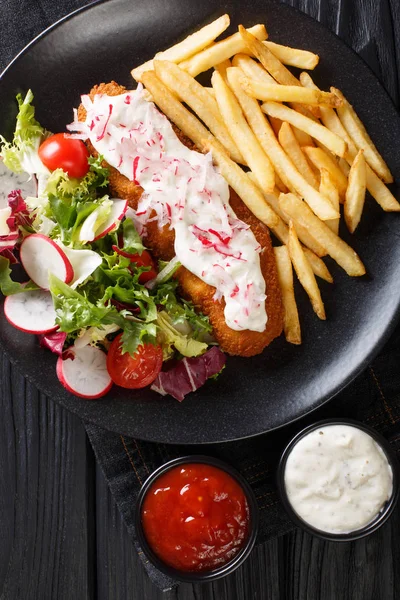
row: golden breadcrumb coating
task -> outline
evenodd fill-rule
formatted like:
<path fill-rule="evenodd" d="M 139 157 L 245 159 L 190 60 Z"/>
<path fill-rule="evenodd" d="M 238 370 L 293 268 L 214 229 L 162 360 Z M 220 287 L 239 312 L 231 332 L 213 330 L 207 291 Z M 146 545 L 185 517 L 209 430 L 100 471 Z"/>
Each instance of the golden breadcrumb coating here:
<path fill-rule="evenodd" d="M 214 301 L 215 288 L 205 283 L 185 268 L 181 267 L 176 274 L 182 295 L 193 302 L 196 307 L 209 317 L 213 330 L 213 335 L 223 350 L 229 354 L 249 357 L 258 354 L 276 338 L 281 334 L 283 326 L 283 307 L 274 254 L 268 228 L 254 216 L 234 191 L 230 189 L 230 204 L 239 219 L 249 225 L 262 249 L 260 256 L 260 265 L 266 284 L 266 310 L 268 317 L 266 328 L 262 333 L 249 330 L 235 331 L 227 326 L 224 316 L 224 300 Z M 159 229 L 156 220 L 147 225 L 145 244 L 158 259 L 169 260 L 175 256 L 174 245 L 175 232 L 167 226 Z M 117 197 L 127 199 L 131 207 L 136 209 L 143 191 L 141 187 L 128 179 L 116 169 L 105 163 L 110 171 L 110 187 L 112 194 Z M 102 93 L 112 96 L 127 92 L 125 88 L 113 81 L 94 86 L 89 94 L 91 98 Z M 174 131 L 185 145 L 192 149 L 196 149 L 195 145 L 173 125 Z M 82 104 L 78 110 L 78 118 L 83 121 L 86 117 L 86 112 Z M 96 152 L 91 144 L 87 142 L 90 153 L 96 156 Z"/>

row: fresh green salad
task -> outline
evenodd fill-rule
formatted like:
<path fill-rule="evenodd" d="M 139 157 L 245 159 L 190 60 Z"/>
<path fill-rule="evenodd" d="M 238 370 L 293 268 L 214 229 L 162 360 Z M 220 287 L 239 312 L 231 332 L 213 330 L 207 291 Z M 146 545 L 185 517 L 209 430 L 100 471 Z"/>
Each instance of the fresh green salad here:
<path fill-rule="evenodd" d="M 135 227 L 134 213 L 125 199 L 109 197 L 109 173 L 101 156 L 91 157 L 84 143 L 61 133 L 53 135 L 36 122 L 33 95 L 30 90 L 24 98 L 17 96 L 19 108 L 13 140 L 8 141 L 1 137 L 0 153 L 1 161 L 0 185 L 3 197 L 0 206 L 0 290 L 6 298 L 4 305 L 5 316 L 11 324 L 25 332 L 39 335 L 41 344 L 58 354 L 57 373 L 61 382 L 71 393 L 86 398 L 97 398 L 108 392 L 113 383 L 129 389 L 141 388 L 151 384 L 153 389 L 164 395 L 169 394 L 180 400 L 224 368 L 225 356 L 213 342 L 209 320 L 179 294 L 178 282 L 174 276 L 180 265 L 175 258 L 168 263 L 156 262 L 146 248 Z"/>

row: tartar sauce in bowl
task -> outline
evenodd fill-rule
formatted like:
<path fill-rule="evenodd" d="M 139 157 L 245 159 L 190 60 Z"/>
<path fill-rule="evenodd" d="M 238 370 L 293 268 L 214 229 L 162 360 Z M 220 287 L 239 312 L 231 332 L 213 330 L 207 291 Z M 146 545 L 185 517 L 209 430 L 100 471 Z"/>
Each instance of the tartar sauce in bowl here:
<path fill-rule="evenodd" d="M 377 528 L 386 517 L 386 513 L 397 498 L 397 477 L 394 481 L 394 460 L 386 447 L 386 441 L 375 432 L 364 426 L 348 421 L 328 421 L 309 427 L 294 438 L 283 454 L 280 466 L 280 485 L 282 498 L 287 509 L 313 530 L 325 533 L 331 539 L 349 539 L 363 535 Z"/>

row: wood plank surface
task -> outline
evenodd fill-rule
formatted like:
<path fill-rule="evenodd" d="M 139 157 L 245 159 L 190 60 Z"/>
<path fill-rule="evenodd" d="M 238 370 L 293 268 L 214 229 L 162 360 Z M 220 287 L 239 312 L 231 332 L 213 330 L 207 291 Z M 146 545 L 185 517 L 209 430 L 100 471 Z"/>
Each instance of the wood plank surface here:
<path fill-rule="evenodd" d="M 92 592 L 95 579 L 94 493 L 95 475 L 93 454 L 88 445 L 85 430 L 78 419 L 42 395 L 19 374 L 2 354 L 0 364 L 1 399 L 0 446 L 0 597 L 5 600 L 27 599 L 48 600 L 59 598 L 93 598 Z M 74 596 L 67 595 L 67 590 L 74 590 Z"/>
<path fill-rule="evenodd" d="M 0 368 L 0 600 L 233 600 L 395 600 L 400 598 L 400 505 L 388 524 L 367 539 L 345 544 L 328 543 L 297 531 L 256 548 L 245 565 L 230 577 L 204 586 L 183 585 L 163 594 L 150 581 L 140 563 L 100 469 L 96 464 L 83 427 L 78 419 L 39 393 L 1 355 Z M 397 105 L 399 101 L 400 61 L 400 2 L 396 0 L 293 0 L 286 2 L 306 12 L 337 33 L 366 59 L 381 79 Z M 2 0 L 2 10 L 7 7 L 9 18 L 2 26 L 0 55 L 4 65 L 19 50 L 9 42 L 16 27 L 24 28 L 27 41 L 65 13 L 84 4 L 84 0 Z M 40 15 L 36 29 L 31 27 L 30 10 Z"/>

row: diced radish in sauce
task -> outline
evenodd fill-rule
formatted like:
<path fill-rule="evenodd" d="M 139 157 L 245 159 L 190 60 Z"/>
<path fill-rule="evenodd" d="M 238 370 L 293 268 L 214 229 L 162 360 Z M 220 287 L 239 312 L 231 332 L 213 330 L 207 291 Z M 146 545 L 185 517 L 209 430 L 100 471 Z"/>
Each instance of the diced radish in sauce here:
<path fill-rule="evenodd" d="M 191 150 L 180 142 L 167 118 L 143 98 L 143 88 L 139 85 L 136 91 L 114 96 L 99 94 L 92 99 L 83 95 L 82 102 L 87 114 L 85 123 L 75 120 L 68 128 L 76 138 L 89 139 L 97 151 L 104 156 L 108 163 L 144 190 L 134 216 L 134 221 L 140 235 L 145 234 L 148 223 L 156 219 L 160 228 L 167 225 L 175 230 L 175 255 L 181 264 L 209 285 L 216 288 L 214 301 L 225 300 L 224 314 L 227 325 L 236 330 L 264 331 L 267 321 L 265 306 L 265 282 L 260 265 L 260 247 L 251 229 L 237 218 L 229 204 L 229 186 L 212 163 L 212 157 Z M 248 293 L 248 284 L 252 284 L 252 294 Z"/>

